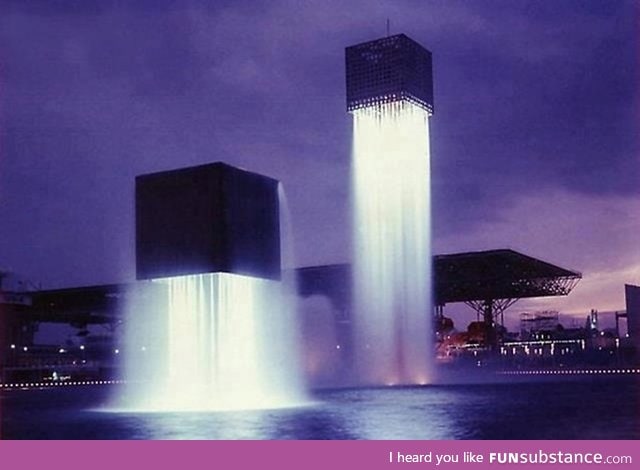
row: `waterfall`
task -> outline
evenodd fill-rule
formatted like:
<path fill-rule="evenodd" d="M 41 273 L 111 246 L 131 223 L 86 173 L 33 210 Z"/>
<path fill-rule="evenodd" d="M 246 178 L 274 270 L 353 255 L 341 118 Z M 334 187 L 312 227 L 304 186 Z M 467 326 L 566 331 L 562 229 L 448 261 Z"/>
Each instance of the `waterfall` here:
<path fill-rule="evenodd" d="M 362 384 L 424 384 L 430 381 L 432 357 L 430 217 L 430 161 L 428 112 L 406 100 L 371 106 L 354 111 L 353 155 L 354 225 L 354 314 L 356 374 Z"/>

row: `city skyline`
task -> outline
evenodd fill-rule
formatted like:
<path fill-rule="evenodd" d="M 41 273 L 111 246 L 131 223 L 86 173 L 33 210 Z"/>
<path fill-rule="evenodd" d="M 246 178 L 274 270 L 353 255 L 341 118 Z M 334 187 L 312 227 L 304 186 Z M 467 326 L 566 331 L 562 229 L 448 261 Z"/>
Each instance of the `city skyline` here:
<path fill-rule="evenodd" d="M 0 7 L 0 204 L 0 266 L 46 288 L 133 281 L 134 277 L 133 187 L 135 175 L 221 160 L 281 180 L 287 189 L 299 267 L 350 260 L 350 122 L 344 103 L 344 47 L 386 35 L 386 18 L 391 19 L 391 33 L 405 32 L 433 52 L 436 112 L 431 126 L 435 254 L 509 247 L 581 273 L 584 277 L 570 297 L 517 303 L 519 309 L 552 309 L 568 312 L 624 309 L 624 283 L 640 283 L 640 254 L 635 237 L 640 227 L 637 64 L 637 5 L 633 2 L 563 2 L 549 6 L 538 2 L 427 2 L 417 5 L 410 2 L 354 3 L 348 4 L 271 2 L 256 9 L 254 3 L 154 2 L 88 4 L 8 1 Z"/>

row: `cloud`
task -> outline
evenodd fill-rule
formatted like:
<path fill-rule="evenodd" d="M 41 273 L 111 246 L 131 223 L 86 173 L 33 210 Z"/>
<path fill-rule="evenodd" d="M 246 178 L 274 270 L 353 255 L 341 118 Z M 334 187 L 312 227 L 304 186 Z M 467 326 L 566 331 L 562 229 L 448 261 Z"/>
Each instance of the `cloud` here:
<path fill-rule="evenodd" d="M 638 175 L 634 63 L 636 39 L 632 2 L 614 2 L 606 8 L 590 2 L 563 5 L 523 2 L 382 1 L 326 2 L 180 2 L 150 1 L 101 2 L 7 1 L 0 6 L 1 124 L 0 129 L 0 262 L 48 285 L 114 282 L 133 277 L 133 179 L 136 174 L 221 160 L 281 179 L 288 190 L 300 264 L 317 264 L 349 260 L 350 120 L 344 105 L 344 46 L 384 35 L 387 17 L 394 32 L 404 31 L 434 51 L 436 110 L 432 125 L 435 239 L 454 241 L 461 231 L 476 233 L 489 223 L 509 233 L 519 243 L 519 233 L 503 224 L 522 224 L 513 211 L 540 198 L 539 210 L 556 203 L 553 194 L 583 194 L 586 198 L 635 197 Z M 529 251 L 539 248 L 533 237 L 521 243 Z M 572 214 L 555 213 L 557 217 L 571 220 Z M 608 260 L 607 248 L 597 256 Z"/>

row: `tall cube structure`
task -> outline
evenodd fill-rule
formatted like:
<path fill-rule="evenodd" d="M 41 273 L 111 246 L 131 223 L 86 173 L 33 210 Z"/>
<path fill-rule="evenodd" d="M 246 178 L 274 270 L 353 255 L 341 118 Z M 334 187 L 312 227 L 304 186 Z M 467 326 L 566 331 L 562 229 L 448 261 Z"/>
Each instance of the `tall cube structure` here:
<path fill-rule="evenodd" d="M 403 34 L 399 34 L 345 48 L 347 109 L 353 116 L 353 168 L 354 326 L 354 362 L 358 381 L 365 384 L 425 384 L 432 379 L 431 289 L 430 245 L 431 229 L 429 120 L 433 112 L 432 62 L 430 52 Z"/>
<path fill-rule="evenodd" d="M 347 108 L 349 112 L 374 105 L 399 101 L 408 101 L 423 108 L 431 115 L 434 109 L 433 102 L 432 59 L 430 52 L 404 34 L 399 34 L 346 48 L 346 76 Z"/>
<path fill-rule="evenodd" d="M 280 279 L 280 247 L 278 181 L 219 162 L 200 166 L 137 176 L 136 181 L 136 266 L 138 279 L 153 279 L 205 273 L 224 272 L 273 279 Z"/>

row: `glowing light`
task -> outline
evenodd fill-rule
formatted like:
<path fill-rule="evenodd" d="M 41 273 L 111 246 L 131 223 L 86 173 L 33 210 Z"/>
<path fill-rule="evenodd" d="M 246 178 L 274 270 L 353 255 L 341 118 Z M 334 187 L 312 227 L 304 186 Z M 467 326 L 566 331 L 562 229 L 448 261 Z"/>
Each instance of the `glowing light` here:
<path fill-rule="evenodd" d="M 353 172 L 354 183 L 355 313 L 354 319 L 357 369 L 364 383 L 385 383 L 384 378 L 393 375 L 399 377 L 398 383 L 415 383 L 414 377 L 431 375 L 431 329 L 429 312 L 431 307 L 430 222 L 430 159 L 428 124 L 428 113 L 420 107 L 404 100 L 390 103 L 379 103 L 354 111 Z M 367 344 L 375 344 L 375 348 L 369 349 Z"/>
<path fill-rule="evenodd" d="M 27 352 L 28 351 L 28 347 L 26 346 L 24 346 L 23 349 L 24 352 Z"/>
<path fill-rule="evenodd" d="M 114 352 L 116 355 L 120 353 L 120 350 L 119 349 L 115 349 Z"/>
<path fill-rule="evenodd" d="M 11 344 L 10 347 L 12 349 L 16 349 L 16 345 L 15 344 Z"/>
<path fill-rule="evenodd" d="M 181 276 L 159 280 L 166 288 L 166 329 L 157 333 L 162 339 L 162 351 L 157 352 L 145 338 L 150 354 L 131 353 L 128 358 L 132 363 L 129 376 L 138 381 L 150 369 L 154 371 L 148 383 L 135 387 L 141 397 L 135 408 L 145 411 L 182 411 L 266 408 L 297 405 L 302 402 L 302 384 L 298 382 L 294 338 L 294 314 L 279 282 L 225 273 Z"/>
<path fill-rule="evenodd" d="M 80 350 L 85 350 L 85 346 L 84 345 L 80 345 Z"/>
<path fill-rule="evenodd" d="M 427 385 L 429 382 L 428 377 L 424 376 L 418 376 L 414 378 L 414 382 L 420 385 Z"/>

